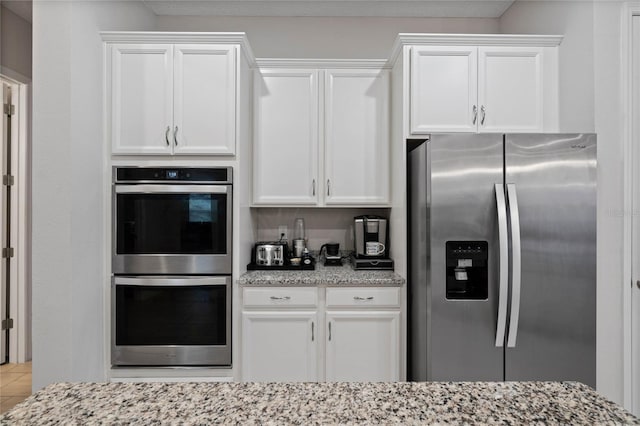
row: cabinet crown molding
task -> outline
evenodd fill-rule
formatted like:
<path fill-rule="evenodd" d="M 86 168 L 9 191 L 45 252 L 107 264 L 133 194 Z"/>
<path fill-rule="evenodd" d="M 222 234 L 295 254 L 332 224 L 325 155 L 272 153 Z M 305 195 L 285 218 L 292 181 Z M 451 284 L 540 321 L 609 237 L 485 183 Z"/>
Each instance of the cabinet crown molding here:
<path fill-rule="evenodd" d="M 245 32 L 157 32 L 153 31 L 147 32 L 134 31 L 130 32 L 124 31 L 102 31 L 100 34 L 104 42 L 115 43 L 159 43 L 176 44 L 180 43 L 199 44 L 236 44 L 240 45 L 241 49 L 249 64 L 252 69 L 255 65 L 255 57 Z"/>
<path fill-rule="evenodd" d="M 385 59 L 308 59 L 286 58 L 256 58 L 256 64 L 258 68 L 271 68 L 318 69 L 338 69 L 342 68 L 347 69 L 353 68 L 364 69 L 377 69 L 388 68 L 388 61 Z"/>
<path fill-rule="evenodd" d="M 388 66 L 393 66 L 404 46 L 413 45 L 455 45 L 459 46 L 470 45 L 493 46 L 523 46 L 554 47 L 560 45 L 564 36 L 560 35 L 541 35 L 499 34 L 446 34 L 424 33 L 399 33 L 392 48 Z"/>

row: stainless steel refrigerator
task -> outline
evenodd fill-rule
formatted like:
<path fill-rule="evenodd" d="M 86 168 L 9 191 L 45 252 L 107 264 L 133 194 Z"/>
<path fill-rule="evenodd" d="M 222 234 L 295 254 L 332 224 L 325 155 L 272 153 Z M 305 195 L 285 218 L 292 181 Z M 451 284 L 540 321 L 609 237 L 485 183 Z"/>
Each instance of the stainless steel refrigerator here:
<path fill-rule="evenodd" d="M 596 340 L 596 136 L 592 134 L 435 134 L 408 154 L 409 248 L 409 380 L 449 381 L 572 380 L 595 386 Z"/>

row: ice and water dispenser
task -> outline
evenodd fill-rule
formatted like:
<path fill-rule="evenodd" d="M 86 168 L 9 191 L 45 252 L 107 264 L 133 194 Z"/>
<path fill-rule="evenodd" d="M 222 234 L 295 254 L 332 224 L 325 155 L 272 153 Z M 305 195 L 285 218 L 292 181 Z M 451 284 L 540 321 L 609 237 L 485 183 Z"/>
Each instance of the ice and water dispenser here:
<path fill-rule="evenodd" d="M 488 298 L 488 243 L 485 241 L 446 241 L 446 298 L 457 300 L 484 300 Z"/>

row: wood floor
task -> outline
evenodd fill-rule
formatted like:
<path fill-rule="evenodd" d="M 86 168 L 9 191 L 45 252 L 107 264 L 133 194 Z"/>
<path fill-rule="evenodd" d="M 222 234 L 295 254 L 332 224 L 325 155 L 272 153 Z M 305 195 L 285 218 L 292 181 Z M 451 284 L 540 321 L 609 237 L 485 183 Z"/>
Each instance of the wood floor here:
<path fill-rule="evenodd" d="M 0 365 L 0 414 L 6 412 L 31 395 L 32 383 L 32 365 L 29 361 L 28 363 L 20 364 L 11 363 Z"/>

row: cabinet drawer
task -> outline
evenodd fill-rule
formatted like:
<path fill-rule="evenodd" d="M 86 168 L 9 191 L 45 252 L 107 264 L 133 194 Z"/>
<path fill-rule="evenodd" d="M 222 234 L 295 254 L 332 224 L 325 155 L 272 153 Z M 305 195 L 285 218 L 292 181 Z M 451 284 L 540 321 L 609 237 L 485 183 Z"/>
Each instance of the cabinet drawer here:
<path fill-rule="evenodd" d="M 399 307 L 400 303 L 400 289 L 387 287 L 383 288 L 361 287 L 353 287 L 349 288 L 327 288 L 326 294 L 327 302 L 327 307 L 395 307 Z"/>
<path fill-rule="evenodd" d="M 296 308 L 303 307 L 316 307 L 318 303 L 318 293 L 316 288 L 303 288 L 281 287 L 265 288 L 243 288 L 243 307 L 292 307 Z"/>

